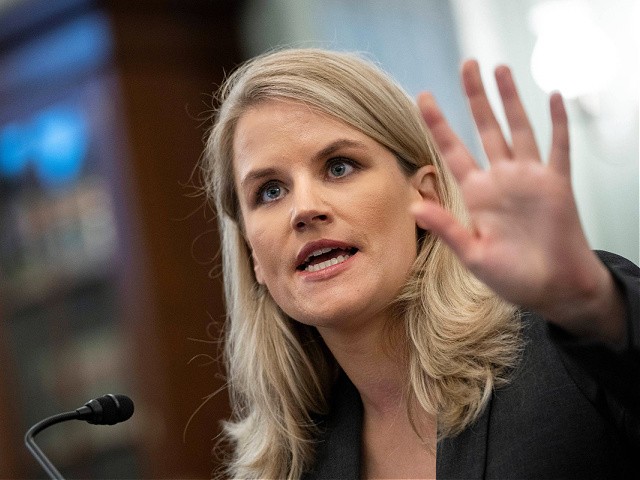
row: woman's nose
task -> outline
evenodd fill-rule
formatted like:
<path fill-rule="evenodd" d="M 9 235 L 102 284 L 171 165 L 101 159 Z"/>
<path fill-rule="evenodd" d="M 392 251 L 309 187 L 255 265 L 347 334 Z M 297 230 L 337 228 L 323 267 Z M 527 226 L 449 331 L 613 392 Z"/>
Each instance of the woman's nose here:
<path fill-rule="evenodd" d="M 298 188 L 294 195 L 293 209 L 291 217 L 292 227 L 297 230 L 302 230 L 311 226 L 325 223 L 330 221 L 330 210 L 321 193 L 309 185 L 305 185 Z"/>

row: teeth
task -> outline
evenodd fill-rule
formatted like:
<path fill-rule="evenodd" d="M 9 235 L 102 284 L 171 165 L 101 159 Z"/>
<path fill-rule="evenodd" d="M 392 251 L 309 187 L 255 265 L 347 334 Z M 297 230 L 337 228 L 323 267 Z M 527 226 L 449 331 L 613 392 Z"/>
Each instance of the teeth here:
<path fill-rule="evenodd" d="M 305 259 L 305 262 L 311 261 L 309 260 L 312 258 L 329 252 L 334 249 L 332 248 L 327 247 L 320 249 L 313 252 Z"/>
<path fill-rule="evenodd" d="M 316 272 L 324 269 L 330 266 L 338 264 L 343 262 L 348 259 L 351 255 L 339 255 L 338 257 L 325 261 L 315 265 L 308 265 L 305 269 L 305 271 L 310 272 Z M 326 251 L 322 253 L 327 253 Z M 311 255 L 314 256 L 316 255 Z"/>

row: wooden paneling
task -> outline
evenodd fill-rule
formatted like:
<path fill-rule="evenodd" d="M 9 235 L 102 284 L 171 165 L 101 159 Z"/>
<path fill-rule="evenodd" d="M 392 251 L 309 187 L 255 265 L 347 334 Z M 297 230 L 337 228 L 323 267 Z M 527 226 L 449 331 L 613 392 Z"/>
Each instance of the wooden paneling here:
<path fill-rule="evenodd" d="M 220 278 L 209 273 L 219 270 L 215 259 L 219 247 L 214 217 L 203 196 L 196 193 L 199 179 L 196 168 L 203 148 L 203 137 L 212 108 L 211 95 L 226 73 L 241 61 L 236 32 L 241 2 L 201 0 L 151 1 L 106 0 L 101 2 L 64 0 L 61 7 L 35 16 L 38 25 L 29 23 L 27 14 L 10 14 L 24 19 L 24 26 L 0 36 L 0 58 L 22 44 L 25 35 L 32 37 L 47 34 L 49 21 L 61 25 L 71 17 L 93 11 L 106 12 L 113 34 L 113 63 L 90 74 L 113 86 L 114 98 L 104 109 L 112 128 L 106 129 L 99 148 L 108 149 L 119 160 L 103 169 L 114 198 L 114 208 L 120 232 L 117 267 L 109 282 L 113 281 L 120 308 L 116 322 L 125 357 L 122 361 L 132 388 L 131 395 L 136 404 L 135 420 L 141 427 L 137 440 L 142 452 L 137 458 L 142 478 L 208 478 L 217 465 L 212 453 L 221 420 L 230 414 L 225 390 L 208 400 L 211 394 L 223 387 L 222 372 L 217 359 L 219 355 L 218 334 L 224 318 Z M 11 392 L 22 379 L 16 378 L 6 336 L 0 344 L 2 429 L 0 460 L 0 476 L 27 478 L 33 475 L 32 461 L 17 440 L 23 434 L 20 408 Z M 7 313 L 0 298 L 0 320 L 5 321 Z M 28 1 L 29 9 L 39 2 Z"/>

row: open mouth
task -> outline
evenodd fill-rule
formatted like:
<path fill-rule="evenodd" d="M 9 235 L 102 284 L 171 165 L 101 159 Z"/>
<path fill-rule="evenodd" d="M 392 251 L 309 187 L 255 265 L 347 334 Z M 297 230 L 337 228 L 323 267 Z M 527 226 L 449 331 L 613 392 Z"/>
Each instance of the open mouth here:
<path fill-rule="evenodd" d="M 324 247 L 313 252 L 297 267 L 297 271 L 316 272 L 343 262 L 358 252 L 358 249 L 354 247 L 348 248 L 336 248 Z"/>

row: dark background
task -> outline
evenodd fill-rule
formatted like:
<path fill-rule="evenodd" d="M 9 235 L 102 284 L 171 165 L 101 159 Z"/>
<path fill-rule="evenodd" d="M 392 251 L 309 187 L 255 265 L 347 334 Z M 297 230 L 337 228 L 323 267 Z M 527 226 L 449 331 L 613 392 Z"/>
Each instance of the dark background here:
<path fill-rule="evenodd" d="M 217 466 L 212 452 L 221 419 L 229 415 L 226 391 L 211 396 L 224 384 L 217 359 L 219 328 L 224 318 L 219 279 L 214 268 L 218 245 L 214 216 L 199 193 L 197 166 L 213 105 L 211 95 L 225 74 L 241 60 L 237 42 L 237 15 L 242 2 L 195 0 L 96 1 L 78 0 L 29 1 L 7 8 L 0 18 L 0 128 L 18 125 L 28 164 L 17 174 L 4 173 L 0 185 L 0 478 L 42 478 L 43 472 L 24 447 L 22 438 L 28 426 L 49 415 L 77 408 L 91 398 L 110 392 L 131 395 L 137 410 L 130 422 L 108 428 L 82 424 L 54 426 L 36 439 L 64 476 L 92 478 L 207 478 Z M 38 127 L 42 115 L 63 109 L 83 119 L 80 171 L 61 180 L 43 176 L 37 169 L 47 158 L 43 129 Z M 4 163 L 13 157 L 8 132 L 3 139 Z M 58 128 L 70 128 L 58 119 Z"/>

